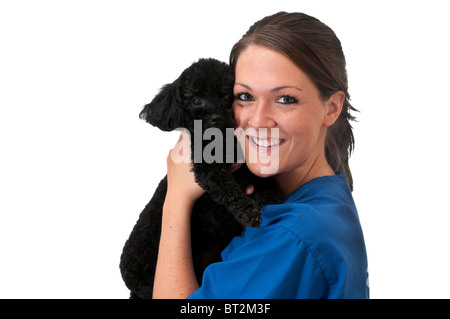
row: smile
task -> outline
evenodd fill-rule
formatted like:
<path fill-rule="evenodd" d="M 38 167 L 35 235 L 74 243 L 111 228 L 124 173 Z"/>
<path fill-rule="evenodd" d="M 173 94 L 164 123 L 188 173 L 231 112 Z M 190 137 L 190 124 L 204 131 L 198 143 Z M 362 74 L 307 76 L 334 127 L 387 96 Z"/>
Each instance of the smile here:
<path fill-rule="evenodd" d="M 283 139 L 267 138 L 258 138 L 253 136 L 249 136 L 251 142 L 259 147 L 262 147 L 267 148 L 277 146 L 284 142 L 284 140 Z"/>

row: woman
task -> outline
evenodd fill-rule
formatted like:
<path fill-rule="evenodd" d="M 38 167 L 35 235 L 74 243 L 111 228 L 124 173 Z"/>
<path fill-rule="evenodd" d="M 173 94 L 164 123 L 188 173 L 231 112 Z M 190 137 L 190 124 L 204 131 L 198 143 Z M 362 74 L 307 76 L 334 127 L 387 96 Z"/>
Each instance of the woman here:
<path fill-rule="evenodd" d="M 357 212 L 351 194 L 352 180 L 347 161 L 353 146 L 350 109 L 345 62 L 340 43 L 333 31 L 318 20 L 304 14 L 281 12 L 256 22 L 232 49 L 230 63 L 235 69 L 236 80 L 234 90 L 236 98 L 234 108 L 237 124 L 244 132 L 277 131 L 276 135 L 248 134 L 244 136 L 246 160 L 253 153 L 278 154 L 277 170 L 269 174 L 261 172 L 267 163 L 261 160 L 247 161 L 250 171 L 259 176 L 273 176 L 286 197 L 283 204 L 265 206 L 261 212 L 263 219 L 260 229 L 249 227 L 222 252 L 222 261 L 210 265 L 205 271 L 201 288 L 196 280 L 193 268 L 190 243 L 190 215 L 193 203 L 205 192 L 195 183 L 189 164 L 176 164 L 168 157 L 168 190 L 164 206 L 161 240 L 154 287 L 154 298 L 368 298 L 366 250 Z"/>

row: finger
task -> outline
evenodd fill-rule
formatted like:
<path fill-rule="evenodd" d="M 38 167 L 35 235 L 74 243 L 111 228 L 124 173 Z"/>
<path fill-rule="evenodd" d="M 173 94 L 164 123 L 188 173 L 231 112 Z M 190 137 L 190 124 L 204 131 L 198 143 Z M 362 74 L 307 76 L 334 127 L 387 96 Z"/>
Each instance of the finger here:
<path fill-rule="evenodd" d="M 247 195 L 251 195 L 254 191 L 255 189 L 253 185 L 248 185 L 246 188 L 245 192 Z"/>
<path fill-rule="evenodd" d="M 171 158 L 173 162 L 178 163 L 190 163 L 191 161 L 191 157 L 190 136 L 188 132 L 186 131 L 182 131 L 176 144 L 170 153 L 171 153 Z"/>
<path fill-rule="evenodd" d="M 190 134 L 188 130 L 182 130 L 180 134 L 180 136 L 179 141 L 183 140 L 188 141 L 190 140 Z"/>

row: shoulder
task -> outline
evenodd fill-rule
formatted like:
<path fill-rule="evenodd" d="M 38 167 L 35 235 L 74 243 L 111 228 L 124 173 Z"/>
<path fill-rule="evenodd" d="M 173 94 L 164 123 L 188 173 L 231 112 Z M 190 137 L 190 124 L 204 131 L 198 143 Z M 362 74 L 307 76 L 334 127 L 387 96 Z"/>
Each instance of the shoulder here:
<path fill-rule="evenodd" d="M 336 229 L 342 230 L 346 227 L 353 227 L 355 223 L 359 225 L 359 220 L 356 208 L 350 191 L 346 183 L 344 175 L 327 176 L 312 180 L 299 188 L 288 197 L 283 204 L 275 205 L 269 205 L 263 208 L 261 212 L 263 219 L 262 226 L 271 226 L 288 228 L 295 234 L 305 240 L 309 238 L 321 237 L 322 235 L 333 236 L 341 234 L 343 231 L 335 232 Z"/>
<path fill-rule="evenodd" d="M 367 263 L 365 253 L 365 245 L 357 211 L 350 191 L 343 176 L 339 175 L 321 178 L 303 186 L 290 195 L 283 204 L 266 206 L 262 211 L 263 219 L 263 227 L 284 229 L 300 240 L 306 246 L 307 250 L 323 273 L 330 287 L 343 278 L 347 275 L 343 272 L 354 271 L 355 267 L 359 267 L 358 271 L 366 271 L 367 266 L 362 265 Z"/>
<path fill-rule="evenodd" d="M 324 178 L 308 184 L 289 196 L 283 204 L 265 206 L 261 212 L 263 220 L 260 228 L 247 227 L 241 235 L 235 238 L 222 253 L 223 262 L 215 264 L 209 271 L 210 275 L 215 274 L 214 279 L 220 278 L 218 269 L 225 269 L 224 274 L 232 273 L 234 268 L 247 284 L 245 291 L 249 292 L 248 283 L 254 281 L 246 277 L 256 274 L 265 278 L 274 278 L 272 287 L 265 281 L 264 287 L 256 286 L 252 293 L 263 291 L 275 291 L 277 296 L 315 297 L 340 298 L 358 298 L 365 295 L 367 262 L 364 242 L 356 209 L 351 194 L 344 180 L 339 176 L 335 178 Z M 283 293 L 275 289 L 282 284 L 287 286 L 282 289 Z M 242 269 L 247 269 L 244 275 Z"/>

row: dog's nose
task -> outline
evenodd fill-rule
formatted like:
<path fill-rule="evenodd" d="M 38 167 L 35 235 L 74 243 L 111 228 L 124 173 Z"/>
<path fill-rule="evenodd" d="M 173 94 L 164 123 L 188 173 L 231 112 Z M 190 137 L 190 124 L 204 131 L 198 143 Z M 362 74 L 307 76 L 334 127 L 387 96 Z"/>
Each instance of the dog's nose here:
<path fill-rule="evenodd" d="M 219 115 L 214 115 L 210 118 L 210 122 L 212 126 L 218 126 L 222 124 L 223 122 L 223 117 Z"/>

